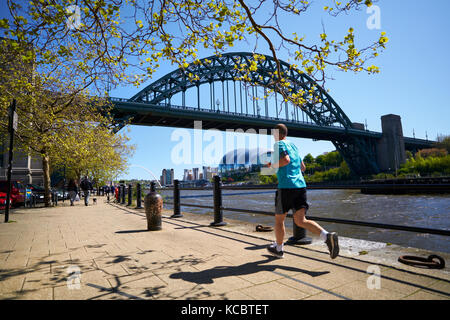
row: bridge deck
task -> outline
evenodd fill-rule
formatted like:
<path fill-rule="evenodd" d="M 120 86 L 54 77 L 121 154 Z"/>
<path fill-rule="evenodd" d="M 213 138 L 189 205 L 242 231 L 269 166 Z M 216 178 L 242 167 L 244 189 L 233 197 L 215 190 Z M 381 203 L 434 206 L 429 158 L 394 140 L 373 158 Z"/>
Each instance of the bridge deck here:
<path fill-rule="evenodd" d="M 338 126 L 323 126 L 310 122 L 306 122 L 298 121 L 293 119 L 289 120 L 278 118 L 223 111 L 212 111 L 209 109 L 196 108 L 184 106 L 170 105 L 156 105 L 139 102 L 130 102 L 126 99 L 112 98 L 115 106 L 115 111 L 119 118 L 128 115 L 135 115 L 131 122 L 134 125 L 161 126 L 187 128 L 194 128 L 194 121 L 202 121 L 202 129 L 209 129 L 213 128 L 221 130 L 232 129 L 232 130 L 241 129 L 245 131 L 249 129 L 266 129 L 269 135 L 271 130 L 279 122 L 285 123 L 289 129 L 289 135 L 293 137 L 306 138 L 331 141 L 343 141 L 350 135 L 376 139 L 381 139 L 382 133 L 367 130 L 349 129 Z M 431 147 L 433 141 L 405 137 L 405 149 L 411 150 Z"/>

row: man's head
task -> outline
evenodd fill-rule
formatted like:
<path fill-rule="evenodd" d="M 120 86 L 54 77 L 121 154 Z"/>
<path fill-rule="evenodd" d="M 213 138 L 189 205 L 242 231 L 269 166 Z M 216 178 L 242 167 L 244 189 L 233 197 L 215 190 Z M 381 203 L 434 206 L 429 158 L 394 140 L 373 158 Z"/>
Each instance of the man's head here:
<path fill-rule="evenodd" d="M 276 125 L 273 131 L 273 133 L 275 141 L 283 140 L 287 136 L 288 130 L 285 124 L 280 123 Z"/>

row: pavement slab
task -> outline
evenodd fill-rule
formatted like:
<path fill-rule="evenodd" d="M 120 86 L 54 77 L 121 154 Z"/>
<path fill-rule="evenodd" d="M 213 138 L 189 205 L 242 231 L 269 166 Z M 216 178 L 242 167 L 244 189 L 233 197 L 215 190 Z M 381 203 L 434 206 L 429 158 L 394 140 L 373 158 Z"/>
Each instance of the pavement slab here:
<path fill-rule="evenodd" d="M 12 223 L 0 223 L 0 299 L 55 300 L 75 299 L 130 300 L 148 299 L 153 300 L 199 300 L 203 299 L 226 300 L 351 300 L 450 299 L 450 271 L 448 267 L 442 270 L 422 269 L 399 264 L 396 257 L 403 254 L 428 255 L 424 250 L 381 244 L 369 244 L 373 250 L 364 255 L 359 255 L 355 243 L 361 246 L 366 242 L 343 238 L 341 255 L 334 260 L 330 259 L 326 246 L 314 236 L 313 244 L 304 246 L 285 245 L 285 258 L 277 259 L 268 254 L 266 247 L 274 238 L 273 232 L 257 233 L 253 224 L 228 219 L 225 227 L 210 227 L 212 216 L 183 213 L 183 218 L 172 219 L 170 209 L 162 212 L 162 230 L 151 232 L 146 230 L 147 224 L 144 211 L 106 202 L 106 197 L 98 197 L 97 205 L 87 206 L 79 202 L 73 207 L 63 205 L 48 208 L 14 209 L 11 214 Z M 448 262 L 449 255 L 440 253 Z"/>

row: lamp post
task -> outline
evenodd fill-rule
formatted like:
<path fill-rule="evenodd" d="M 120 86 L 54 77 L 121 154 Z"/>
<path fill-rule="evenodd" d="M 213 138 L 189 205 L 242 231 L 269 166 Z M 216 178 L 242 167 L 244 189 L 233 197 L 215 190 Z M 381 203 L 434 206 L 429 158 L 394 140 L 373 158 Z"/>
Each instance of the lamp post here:
<path fill-rule="evenodd" d="M 9 222 L 9 216 L 11 197 L 11 184 L 12 166 L 13 154 L 14 134 L 16 129 L 17 131 L 17 126 L 18 122 L 16 110 L 16 100 L 14 99 L 10 107 L 9 122 L 10 141 L 9 152 L 8 166 L 7 175 L 7 197 L 5 206 L 5 223 Z"/>

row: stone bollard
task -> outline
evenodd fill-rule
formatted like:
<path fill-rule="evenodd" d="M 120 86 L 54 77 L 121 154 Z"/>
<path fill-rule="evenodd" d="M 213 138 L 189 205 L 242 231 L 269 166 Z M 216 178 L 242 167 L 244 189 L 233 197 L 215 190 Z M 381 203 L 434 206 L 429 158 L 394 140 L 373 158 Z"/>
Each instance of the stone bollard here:
<path fill-rule="evenodd" d="M 144 197 L 144 204 L 147 221 L 147 230 L 152 231 L 162 230 L 162 216 L 163 200 L 161 196 L 154 191 L 152 191 Z"/>

